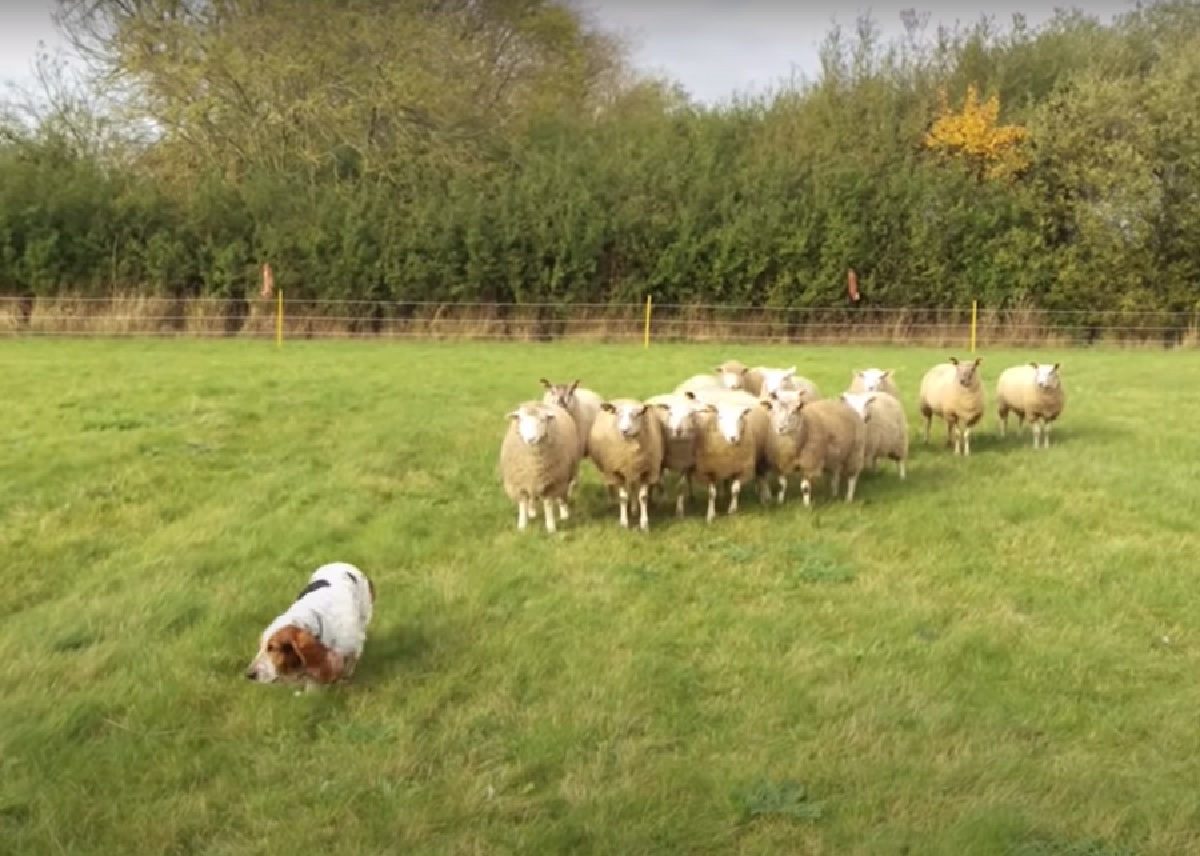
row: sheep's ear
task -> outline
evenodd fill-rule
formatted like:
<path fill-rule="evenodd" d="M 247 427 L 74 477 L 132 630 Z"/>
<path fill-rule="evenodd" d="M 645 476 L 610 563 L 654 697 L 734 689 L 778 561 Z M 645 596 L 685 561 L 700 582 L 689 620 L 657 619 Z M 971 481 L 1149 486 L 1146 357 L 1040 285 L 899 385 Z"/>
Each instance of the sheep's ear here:
<path fill-rule="evenodd" d="M 665 402 L 656 402 L 653 406 L 664 411 L 669 411 L 670 405 Z"/>
<path fill-rule="evenodd" d="M 759 404 L 768 410 L 772 408 L 772 401 L 768 398 L 760 399 Z"/>
<path fill-rule="evenodd" d="M 890 369 L 883 371 L 882 376 L 884 378 L 890 378 L 894 375 L 894 370 Z"/>
<path fill-rule="evenodd" d="M 548 379 L 544 378 L 540 378 L 540 382 L 543 387 L 548 390 L 552 389 L 553 385 Z"/>
<path fill-rule="evenodd" d="M 949 363 L 958 366 L 959 362 L 957 358 L 953 356 L 952 356 L 950 357 L 949 358 Z"/>
<path fill-rule="evenodd" d="M 600 408 L 605 411 L 611 413 L 615 413 L 615 407 L 611 402 L 605 401 L 601 403 Z"/>
<path fill-rule="evenodd" d="M 1052 365 L 1054 366 L 1052 368 L 1052 372 L 1056 373 L 1059 371 L 1060 367 L 1060 363 L 1056 363 Z"/>
<path fill-rule="evenodd" d="M 520 415 L 520 410 L 512 410 L 506 414 L 505 418 L 510 421 L 518 419 Z"/>
<path fill-rule="evenodd" d="M 977 357 L 974 361 L 974 366 L 977 367 L 981 364 L 982 361 L 982 357 Z"/>
<path fill-rule="evenodd" d="M 784 378 L 794 376 L 796 370 L 796 366 L 792 366 L 784 371 L 783 376 Z"/>
<path fill-rule="evenodd" d="M 1036 371 L 1039 367 L 1037 362 L 1033 361 L 1031 361 L 1027 364 Z"/>
<path fill-rule="evenodd" d="M 684 394 L 685 398 L 692 401 L 696 401 L 696 397 L 693 391 L 687 390 Z"/>
<path fill-rule="evenodd" d="M 719 365 L 712 370 L 716 374 L 723 374 L 724 370 L 723 366 Z"/>
<path fill-rule="evenodd" d="M 864 372 L 861 370 L 853 370 L 852 373 L 852 377 L 860 378 L 864 377 Z"/>

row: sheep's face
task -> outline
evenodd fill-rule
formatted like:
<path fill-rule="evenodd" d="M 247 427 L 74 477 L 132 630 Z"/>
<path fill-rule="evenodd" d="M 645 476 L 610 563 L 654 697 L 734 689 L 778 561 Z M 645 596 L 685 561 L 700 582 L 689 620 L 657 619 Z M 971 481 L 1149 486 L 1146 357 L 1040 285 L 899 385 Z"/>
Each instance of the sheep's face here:
<path fill-rule="evenodd" d="M 978 367 L 981 362 L 981 358 L 977 358 L 973 361 L 969 362 L 959 362 L 956 357 L 951 357 L 948 361 L 956 367 L 957 379 L 958 383 L 964 388 L 973 388 L 979 385 L 980 381 L 979 378 Z"/>
<path fill-rule="evenodd" d="M 680 438 L 688 436 L 694 430 L 695 416 L 699 409 L 693 401 L 664 403 L 657 405 L 665 414 L 665 423 L 668 436 L 672 438 Z"/>
<path fill-rule="evenodd" d="M 518 435 L 525 444 L 531 446 L 544 442 L 549 433 L 550 420 L 556 417 L 553 411 L 543 408 L 535 408 L 526 406 L 510 412 L 508 418 L 516 422 Z"/>
<path fill-rule="evenodd" d="M 711 409 L 715 411 L 718 430 L 723 438 L 730 444 L 739 444 L 745 429 L 746 416 L 750 409 L 750 404 L 723 404 Z"/>
<path fill-rule="evenodd" d="M 1057 388 L 1060 382 L 1059 375 L 1060 363 L 1050 364 L 1039 364 L 1035 362 L 1028 364 L 1035 370 L 1035 380 L 1038 387 L 1045 390 L 1051 390 Z"/>
<path fill-rule="evenodd" d="M 717 367 L 716 372 L 723 386 L 727 389 L 741 389 L 744 385 L 744 377 L 748 369 L 736 361 L 729 361 Z"/>
<path fill-rule="evenodd" d="M 617 430 L 625 437 L 631 439 L 637 437 L 641 433 L 643 417 L 647 409 L 647 405 L 643 403 L 632 404 L 628 403 L 616 403 L 606 402 L 602 405 L 602 409 L 612 414 L 615 418 Z"/>
<path fill-rule="evenodd" d="M 800 413 L 804 405 L 804 397 L 800 395 L 793 395 L 785 397 L 774 394 L 762 401 L 762 405 L 769 410 L 771 424 L 776 433 L 782 435 L 796 432 L 800 428 L 801 420 Z"/>
<path fill-rule="evenodd" d="M 569 384 L 554 384 L 543 377 L 540 382 L 544 388 L 543 402 L 547 404 L 554 404 L 568 410 L 574 399 L 575 390 L 580 382 L 579 378 Z"/>
<path fill-rule="evenodd" d="M 869 421 L 870 417 L 870 406 L 876 396 L 872 393 L 842 393 L 841 400 L 848 405 L 857 413 L 864 423 Z"/>
<path fill-rule="evenodd" d="M 763 379 L 760 394 L 765 396 L 780 391 L 789 386 L 797 368 L 793 366 L 787 369 L 771 369 L 763 370 Z"/>
<path fill-rule="evenodd" d="M 883 370 L 876 368 L 871 368 L 855 372 L 856 376 L 861 380 L 864 391 L 869 392 L 874 392 L 879 391 L 884 381 L 888 379 L 892 374 L 892 370 Z"/>

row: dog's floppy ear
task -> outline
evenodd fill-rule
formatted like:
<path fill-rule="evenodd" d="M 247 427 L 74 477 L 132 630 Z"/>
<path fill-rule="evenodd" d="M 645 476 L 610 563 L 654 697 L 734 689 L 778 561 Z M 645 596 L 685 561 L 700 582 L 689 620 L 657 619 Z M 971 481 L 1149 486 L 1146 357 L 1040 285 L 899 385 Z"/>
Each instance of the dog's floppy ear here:
<path fill-rule="evenodd" d="M 334 657 L 328 648 L 321 643 L 315 636 L 305 629 L 298 629 L 292 640 L 292 645 L 303 664 L 306 672 L 314 679 L 322 683 L 329 683 L 337 677 L 337 670 L 334 663 Z"/>

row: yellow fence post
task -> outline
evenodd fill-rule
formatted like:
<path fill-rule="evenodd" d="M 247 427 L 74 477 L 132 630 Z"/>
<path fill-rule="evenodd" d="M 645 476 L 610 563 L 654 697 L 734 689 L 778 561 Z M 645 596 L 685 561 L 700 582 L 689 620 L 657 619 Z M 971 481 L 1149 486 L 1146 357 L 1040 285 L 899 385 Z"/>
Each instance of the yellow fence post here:
<path fill-rule="evenodd" d="M 282 287 L 277 294 L 276 340 L 277 348 L 280 348 L 282 344 L 283 322 L 283 303 L 284 299 Z"/>
<path fill-rule="evenodd" d="M 648 349 L 650 340 L 650 329 L 652 309 L 652 296 L 648 294 L 646 304 L 644 328 L 644 348 Z"/>
<path fill-rule="evenodd" d="M 973 299 L 972 305 L 970 336 L 970 351 L 973 355 L 976 351 L 977 331 L 977 301 Z"/>

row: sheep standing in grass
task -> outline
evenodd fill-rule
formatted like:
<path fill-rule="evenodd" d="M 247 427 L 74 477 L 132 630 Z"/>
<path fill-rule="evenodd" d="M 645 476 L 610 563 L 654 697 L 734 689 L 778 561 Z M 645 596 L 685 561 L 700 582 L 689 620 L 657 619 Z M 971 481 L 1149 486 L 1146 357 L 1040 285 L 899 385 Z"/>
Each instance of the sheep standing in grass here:
<path fill-rule="evenodd" d="M 1060 416 L 1065 404 L 1065 394 L 1059 372 L 1060 364 L 1040 364 L 1031 361 L 1029 364 L 1011 367 L 1002 372 L 997 382 L 997 412 L 1000 423 L 1000 436 L 1006 436 L 1009 412 L 1017 413 L 1019 429 L 1028 419 L 1032 431 L 1034 448 L 1049 447 L 1051 425 Z"/>
<path fill-rule="evenodd" d="M 674 392 L 677 394 L 683 394 L 687 392 L 696 392 L 704 390 L 717 389 L 724 388 L 722 380 L 716 376 L 711 374 L 698 374 L 692 376 L 675 387 Z"/>
<path fill-rule="evenodd" d="M 859 475 L 863 469 L 866 431 L 863 421 L 847 403 L 839 398 L 809 401 L 804 395 L 784 397 L 774 395 L 760 403 L 769 414 L 771 429 L 767 446 L 769 472 L 778 478 L 779 492 L 775 500 L 780 504 L 784 501 L 790 473 L 801 473 L 801 489 L 805 506 L 812 506 L 812 482 L 824 473 L 829 473 L 832 497 L 837 497 L 842 476 L 846 477 L 846 502 L 852 501 Z"/>
<path fill-rule="evenodd" d="M 579 438 L 581 458 L 587 456 L 587 445 L 591 429 L 603 402 L 603 397 L 592 390 L 579 386 L 579 378 L 568 384 L 554 384 L 545 378 L 541 378 L 540 383 L 544 387 L 543 402 L 547 404 L 554 404 L 568 411 L 574 420 Z"/>
<path fill-rule="evenodd" d="M 605 401 L 589 435 L 589 454 L 608 486 L 618 488 L 620 525 L 628 529 L 631 494 L 635 489 L 639 512 L 639 526 L 643 531 L 649 528 L 648 508 L 650 488 L 660 482 L 664 456 L 662 424 L 654 408 L 644 402 L 628 399 Z"/>
<path fill-rule="evenodd" d="M 675 505 L 677 518 L 684 516 L 686 500 L 691 497 L 697 438 L 701 421 L 700 411 L 702 407 L 693 395 L 665 394 L 652 397 L 647 401 L 659 415 L 662 423 L 664 443 L 663 469 L 676 473 Z"/>
<path fill-rule="evenodd" d="M 843 393 L 841 398 L 855 410 L 865 425 L 864 466 L 873 468 L 881 457 L 896 461 L 900 479 L 905 479 L 909 444 L 909 428 L 902 404 L 895 396 L 885 392 L 869 393 Z"/>
<path fill-rule="evenodd" d="M 507 414 L 509 425 L 501 445 L 500 464 L 503 486 L 510 499 L 518 504 L 518 530 L 524 530 L 539 501 L 544 504 L 546 530 L 553 533 L 556 529 L 554 507 L 556 501 L 561 521 L 569 518 L 568 502 L 570 485 L 576 480 L 580 460 L 578 437 L 573 419 L 566 410 L 556 405 L 535 401 L 526 401 Z"/>
<path fill-rule="evenodd" d="M 884 370 L 876 368 L 870 368 L 862 370 L 855 370 L 852 375 L 852 380 L 847 392 L 860 393 L 885 392 L 899 399 L 900 393 L 894 379 L 894 372 L 890 370 Z"/>
<path fill-rule="evenodd" d="M 759 403 L 750 396 L 750 400 L 727 399 L 704 407 L 696 446 L 694 475 L 696 480 L 708 487 L 709 497 L 706 520 L 711 524 L 716 517 L 716 502 L 719 483 L 730 480 L 730 502 L 727 513 L 731 515 L 736 513 L 742 485 L 762 475 L 760 463 L 764 454 L 760 441 L 769 429 L 766 414 Z M 760 491 L 767 497 L 769 489 L 764 479 L 760 479 Z"/>
<path fill-rule="evenodd" d="M 928 444 L 933 415 L 940 416 L 947 424 L 947 446 L 953 446 L 955 454 L 970 455 L 970 430 L 983 418 L 986 402 L 984 389 L 978 368 L 982 358 L 969 362 L 962 362 L 951 356 L 948 362 L 933 367 L 923 376 L 919 391 L 919 410 L 925 420 L 924 443 Z"/>
<path fill-rule="evenodd" d="M 819 398 L 819 391 L 814 383 L 806 378 L 796 375 L 796 367 L 784 368 L 759 367 L 749 368 L 737 360 L 727 360 L 715 369 L 725 389 L 744 390 L 756 397 L 766 397 L 773 393 L 786 390 L 806 392 L 812 400 Z"/>

